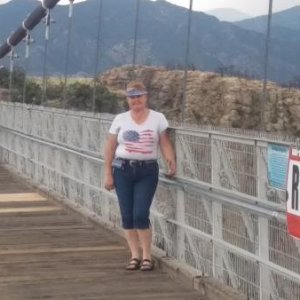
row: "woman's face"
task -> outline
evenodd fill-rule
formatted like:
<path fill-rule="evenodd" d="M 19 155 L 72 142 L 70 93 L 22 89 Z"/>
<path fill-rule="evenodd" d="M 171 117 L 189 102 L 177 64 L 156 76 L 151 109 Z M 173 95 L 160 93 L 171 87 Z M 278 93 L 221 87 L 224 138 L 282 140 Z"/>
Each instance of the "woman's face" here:
<path fill-rule="evenodd" d="M 141 110 L 145 109 L 147 106 L 147 95 L 140 95 L 136 96 L 128 96 L 127 99 L 128 105 L 130 110 L 138 111 Z"/>

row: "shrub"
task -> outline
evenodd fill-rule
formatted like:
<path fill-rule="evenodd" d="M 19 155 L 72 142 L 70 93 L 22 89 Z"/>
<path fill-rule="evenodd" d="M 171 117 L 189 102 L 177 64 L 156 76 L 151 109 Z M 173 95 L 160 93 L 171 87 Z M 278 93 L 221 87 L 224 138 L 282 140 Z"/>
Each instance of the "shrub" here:
<path fill-rule="evenodd" d="M 81 110 L 92 110 L 93 88 L 90 84 L 81 82 L 76 82 L 69 85 L 67 89 L 67 99 L 66 108 L 73 108 Z M 119 97 L 108 90 L 108 89 L 101 85 L 97 85 L 95 93 L 96 94 L 95 99 L 95 111 L 100 112 L 115 113 L 119 111 Z"/>
<path fill-rule="evenodd" d="M 42 89 L 40 85 L 36 82 L 34 80 L 30 80 L 26 82 L 26 92 L 25 103 L 32 104 L 37 104 L 37 105 L 41 104 L 42 94 Z"/>
<path fill-rule="evenodd" d="M 9 88 L 9 72 L 7 68 L 3 67 L 1 68 L 0 69 L 0 87 L 5 88 Z"/>
<path fill-rule="evenodd" d="M 96 88 L 95 106 L 95 110 L 99 112 L 115 113 L 119 112 L 120 108 L 119 103 L 120 98 L 115 94 L 112 93 L 106 88 L 104 86 L 98 85 Z"/>
<path fill-rule="evenodd" d="M 57 82 L 48 81 L 47 86 L 47 99 L 52 100 L 61 100 L 63 99 L 64 87 L 64 83 L 61 79 L 56 83 Z"/>

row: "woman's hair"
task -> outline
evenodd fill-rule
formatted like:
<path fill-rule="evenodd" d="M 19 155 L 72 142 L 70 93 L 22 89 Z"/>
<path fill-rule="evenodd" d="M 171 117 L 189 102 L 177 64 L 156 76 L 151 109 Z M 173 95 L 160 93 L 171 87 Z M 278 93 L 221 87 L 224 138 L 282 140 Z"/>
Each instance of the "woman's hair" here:
<path fill-rule="evenodd" d="M 131 90 L 134 89 L 144 91 L 146 91 L 146 87 L 145 86 L 141 81 L 136 80 L 134 81 L 129 82 L 127 86 L 127 90 Z"/>

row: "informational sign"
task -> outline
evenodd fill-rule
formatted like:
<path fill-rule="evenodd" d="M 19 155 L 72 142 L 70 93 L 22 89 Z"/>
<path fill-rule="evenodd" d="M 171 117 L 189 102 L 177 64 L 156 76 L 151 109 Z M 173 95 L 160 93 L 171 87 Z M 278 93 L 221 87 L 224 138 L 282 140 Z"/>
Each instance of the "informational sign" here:
<path fill-rule="evenodd" d="M 287 218 L 288 230 L 289 234 L 296 238 L 300 239 L 300 203 L 299 199 L 300 193 L 300 182 L 299 178 L 300 172 L 300 149 L 291 148 L 290 152 L 289 161 L 288 173 L 287 188 Z"/>
<path fill-rule="evenodd" d="M 286 185 L 287 175 L 289 156 L 289 147 L 284 145 L 274 144 L 270 143 L 269 145 L 268 143 L 268 182 L 271 187 L 283 190 L 286 190 Z"/>

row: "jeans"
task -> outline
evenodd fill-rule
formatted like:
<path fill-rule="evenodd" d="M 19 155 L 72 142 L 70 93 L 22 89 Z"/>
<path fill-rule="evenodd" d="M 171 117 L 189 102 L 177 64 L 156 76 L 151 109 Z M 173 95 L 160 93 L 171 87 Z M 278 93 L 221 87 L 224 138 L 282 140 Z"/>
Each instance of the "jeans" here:
<path fill-rule="evenodd" d="M 136 161 L 122 160 L 122 166 L 117 166 L 113 167 L 114 182 L 119 203 L 123 227 L 125 229 L 148 229 L 150 226 L 149 214 L 150 216 L 150 208 L 156 189 L 158 182 L 158 176 L 159 170 L 158 163 L 155 161 L 147 162 L 149 161 Z"/>

